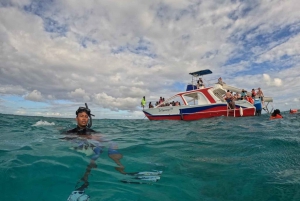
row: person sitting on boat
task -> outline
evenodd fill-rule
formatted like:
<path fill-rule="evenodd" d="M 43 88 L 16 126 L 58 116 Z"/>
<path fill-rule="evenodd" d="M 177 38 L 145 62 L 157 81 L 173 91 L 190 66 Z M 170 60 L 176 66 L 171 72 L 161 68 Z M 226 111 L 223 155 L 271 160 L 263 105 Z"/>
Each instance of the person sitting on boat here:
<path fill-rule="evenodd" d="M 238 97 L 236 92 L 233 96 L 234 100 L 238 100 Z"/>
<path fill-rule="evenodd" d="M 221 85 L 226 84 L 225 81 L 224 83 L 221 77 L 218 78 L 218 83 Z"/>
<path fill-rule="evenodd" d="M 159 102 L 159 104 L 163 102 L 163 98 L 161 96 L 158 102 Z"/>
<path fill-rule="evenodd" d="M 282 118 L 284 117 L 280 114 L 280 110 L 279 109 L 275 109 L 273 113 L 271 114 L 270 119 L 275 119 Z"/>
<path fill-rule="evenodd" d="M 254 100 L 256 96 L 256 92 L 255 89 L 252 89 L 251 94 L 251 96 Z"/>
<path fill-rule="evenodd" d="M 149 104 L 149 108 L 153 108 L 154 107 L 150 101 Z"/>
<path fill-rule="evenodd" d="M 242 88 L 241 97 L 242 99 L 247 100 L 247 91 L 243 89 Z"/>
<path fill-rule="evenodd" d="M 247 96 L 247 101 L 251 103 L 252 104 L 254 104 L 254 100 L 248 93 Z"/>
<path fill-rule="evenodd" d="M 202 78 L 199 78 L 198 82 L 197 80 L 197 89 L 203 88 L 201 87 L 204 86 Z"/>

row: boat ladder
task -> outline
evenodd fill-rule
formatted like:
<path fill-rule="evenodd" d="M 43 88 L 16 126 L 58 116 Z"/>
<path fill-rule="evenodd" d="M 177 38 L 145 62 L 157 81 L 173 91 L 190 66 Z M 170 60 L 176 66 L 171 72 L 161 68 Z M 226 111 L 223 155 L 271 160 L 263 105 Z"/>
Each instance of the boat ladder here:
<path fill-rule="evenodd" d="M 229 115 L 230 111 L 233 111 L 233 115 L 235 118 L 235 108 L 232 109 L 229 104 L 228 102 L 227 105 L 227 118 Z"/>

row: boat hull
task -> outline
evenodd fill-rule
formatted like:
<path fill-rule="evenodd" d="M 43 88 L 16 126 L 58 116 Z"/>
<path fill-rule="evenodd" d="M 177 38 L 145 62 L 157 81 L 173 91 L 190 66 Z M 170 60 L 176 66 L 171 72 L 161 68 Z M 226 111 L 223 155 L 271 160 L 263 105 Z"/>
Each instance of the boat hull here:
<path fill-rule="evenodd" d="M 144 110 L 144 114 L 146 115 L 149 120 L 179 120 L 190 121 L 197 120 L 205 118 L 209 118 L 223 116 L 232 116 L 239 117 L 254 116 L 256 111 L 255 106 L 248 106 L 236 105 L 235 109 L 227 109 L 227 104 L 218 104 L 202 106 L 177 106 L 161 108 L 148 109 Z M 243 110 L 241 112 L 240 106 Z"/>

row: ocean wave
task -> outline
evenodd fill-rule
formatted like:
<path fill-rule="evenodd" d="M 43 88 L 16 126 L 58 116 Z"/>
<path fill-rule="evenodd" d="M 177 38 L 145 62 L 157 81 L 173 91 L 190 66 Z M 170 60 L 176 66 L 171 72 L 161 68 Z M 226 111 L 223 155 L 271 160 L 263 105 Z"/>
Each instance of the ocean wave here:
<path fill-rule="evenodd" d="M 52 123 L 45 121 L 39 120 L 41 121 L 36 122 L 33 126 L 52 126 L 56 124 L 53 122 Z"/>

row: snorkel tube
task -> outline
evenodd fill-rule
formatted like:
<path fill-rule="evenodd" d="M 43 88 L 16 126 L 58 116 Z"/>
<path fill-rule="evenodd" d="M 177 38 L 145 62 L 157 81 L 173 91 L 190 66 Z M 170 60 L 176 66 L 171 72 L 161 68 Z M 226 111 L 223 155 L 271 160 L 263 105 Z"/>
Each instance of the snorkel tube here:
<path fill-rule="evenodd" d="M 85 103 L 86 108 L 87 112 L 88 110 L 89 122 L 87 126 L 89 129 L 92 125 L 92 116 L 96 116 L 90 113 L 91 111 L 88 107 L 87 103 Z"/>

